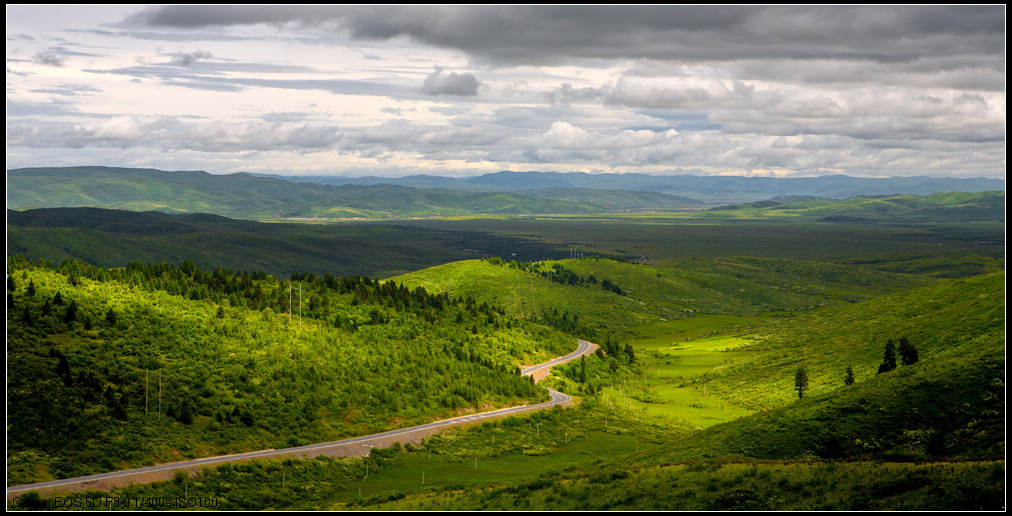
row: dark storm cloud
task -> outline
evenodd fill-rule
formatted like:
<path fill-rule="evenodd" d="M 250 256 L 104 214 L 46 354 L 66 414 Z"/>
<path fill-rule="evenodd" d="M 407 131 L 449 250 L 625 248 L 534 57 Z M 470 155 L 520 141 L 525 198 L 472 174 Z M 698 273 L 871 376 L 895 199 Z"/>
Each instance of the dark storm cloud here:
<path fill-rule="evenodd" d="M 462 50 L 475 58 L 496 63 L 549 64 L 572 58 L 640 58 L 690 60 L 731 60 L 745 58 L 784 58 L 799 59 L 840 58 L 895 62 L 910 61 L 920 57 L 1004 53 L 1005 43 L 1005 6 L 481 6 L 402 6 L 349 7 L 331 6 L 174 6 L 149 8 L 129 18 L 126 23 L 184 28 L 261 23 L 336 26 L 358 39 L 385 40 L 403 35 L 428 44 Z"/>

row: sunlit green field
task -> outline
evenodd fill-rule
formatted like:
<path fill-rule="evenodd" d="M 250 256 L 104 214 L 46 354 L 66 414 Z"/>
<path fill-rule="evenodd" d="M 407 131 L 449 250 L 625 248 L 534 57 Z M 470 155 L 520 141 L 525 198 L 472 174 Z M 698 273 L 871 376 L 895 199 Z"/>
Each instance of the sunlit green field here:
<path fill-rule="evenodd" d="M 632 411 L 633 415 L 648 418 L 674 418 L 696 428 L 703 428 L 750 414 L 752 411 L 734 405 L 714 396 L 712 391 L 707 392 L 706 374 L 721 368 L 724 364 L 744 358 L 749 354 L 738 349 L 753 342 L 740 336 L 719 335 L 703 337 L 731 323 L 739 323 L 748 318 L 728 316 L 707 316 L 657 323 L 639 328 L 633 344 L 640 358 L 643 375 L 622 384 L 609 387 L 603 392 L 606 402 Z"/>

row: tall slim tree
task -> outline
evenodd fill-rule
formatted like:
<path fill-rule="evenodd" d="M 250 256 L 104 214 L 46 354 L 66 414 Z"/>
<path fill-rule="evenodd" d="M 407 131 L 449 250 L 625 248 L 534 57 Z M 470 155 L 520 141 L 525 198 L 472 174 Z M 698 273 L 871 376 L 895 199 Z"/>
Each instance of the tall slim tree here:
<path fill-rule="evenodd" d="M 889 372 L 896 369 L 897 366 L 896 361 L 896 357 L 895 346 L 892 339 L 888 339 L 885 346 L 883 363 L 879 365 L 878 374 Z"/>
<path fill-rule="evenodd" d="M 855 381 L 854 372 L 852 366 L 848 365 L 846 372 L 844 381 L 846 386 L 852 385 Z"/>
<path fill-rule="evenodd" d="M 71 300 L 66 310 L 64 318 L 64 322 L 68 324 L 76 320 L 78 308 L 75 300 Z"/>
<path fill-rule="evenodd" d="M 806 371 L 804 367 L 800 367 L 797 371 L 795 377 L 795 386 L 797 390 L 799 399 L 803 399 L 804 392 L 808 387 L 808 376 Z"/>

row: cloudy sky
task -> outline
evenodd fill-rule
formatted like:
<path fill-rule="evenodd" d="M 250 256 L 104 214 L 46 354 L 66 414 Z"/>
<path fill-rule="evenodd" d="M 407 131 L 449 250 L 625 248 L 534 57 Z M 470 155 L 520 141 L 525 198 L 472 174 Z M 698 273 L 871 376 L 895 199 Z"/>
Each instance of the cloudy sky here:
<path fill-rule="evenodd" d="M 504 170 L 608 173 L 794 175 L 1005 177 L 1005 6 L 781 7 L 717 6 L 97 6 L 7 6 L 7 167 L 100 165 L 230 173 L 242 171 L 285 174 L 465 176 Z"/>

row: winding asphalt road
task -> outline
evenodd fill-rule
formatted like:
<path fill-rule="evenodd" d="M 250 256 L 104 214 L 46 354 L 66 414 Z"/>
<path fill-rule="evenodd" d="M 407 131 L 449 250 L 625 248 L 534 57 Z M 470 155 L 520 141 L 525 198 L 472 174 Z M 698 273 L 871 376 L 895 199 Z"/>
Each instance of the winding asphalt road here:
<path fill-rule="evenodd" d="M 546 409 L 559 405 L 567 406 L 572 397 L 549 388 L 550 400 L 541 404 L 519 406 L 451 418 L 422 425 L 337 441 L 276 450 L 272 449 L 238 454 L 183 461 L 141 468 L 25 485 L 7 487 L 7 498 L 9 502 L 21 493 L 36 491 L 41 493 L 56 491 L 108 490 L 129 485 L 171 479 L 179 469 L 190 472 L 212 465 L 218 465 L 230 462 L 243 462 L 255 459 L 292 457 L 301 458 L 311 458 L 321 455 L 334 456 L 366 456 L 373 447 L 387 447 L 396 441 L 405 442 L 420 442 L 424 437 L 438 432 L 446 428 L 533 411 Z M 578 348 L 572 353 L 538 365 L 528 367 L 521 370 L 521 375 L 534 375 L 536 381 L 543 377 L 551 367 L 571 361 L 596 350 L 596 345 L 584 340 L 578 340 Z"/>

